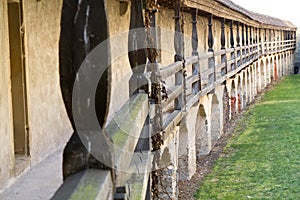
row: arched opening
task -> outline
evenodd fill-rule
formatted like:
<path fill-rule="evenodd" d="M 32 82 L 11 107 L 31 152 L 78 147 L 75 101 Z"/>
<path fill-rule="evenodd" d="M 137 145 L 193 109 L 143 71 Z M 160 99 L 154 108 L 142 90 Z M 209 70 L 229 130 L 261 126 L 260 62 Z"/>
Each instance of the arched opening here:
<path fill-rule="evenodd" d="M 274 80 L 276 81 L 278 78 L 279 70 L 278 72 L 277 61 L 277 56 L 275 56 L 274 63 L 273 68 L 274 66 Z"/>
<path fill-rule="evenodd" d="M 247 96 L 246 81 L 247 77 L 246 76 L 247 72 L 245 71 L 241 74 L 243 74 L 242 87 L 242 108 L 243 110 L 246 106 L 247 100 Z"/>
<path fill-rule="evenodd" d="M 238 80 L 237 95 L 237 111 L 239 114 L 242 110 L 242 100 L 243 96 L 242 91 L 241 81 L 241 77 L 239 76 Z"/>
<path fill-rule="evenodd" d="M 251 88 L 251 82 L 252 84 L 254 84 L 253 80 L 252 83 L 251 80 L 252 69 L 251 66 L 249 70 L 247 70 L 247 103 L 250 103 L 251 101 L 252 92 Z M 250 70 L 250 74 L 249 72 Z"/>
<path fill-rule="evenodd" d="M 220 129 L 220 111 L 219 102 L 217 97 L 218 96 L 214 94 L 212 97 L 211 117 L 211 131 L 212 145 L 214 145 L 220 137 L 221 136 Z"/>
<path fill-rule="evenodd" d="M 279 55 L 278 60 L 278 64 L 279 76 L 280 78 L 283 74 L 282 61 L 282 55 Z"/>
<path fill-rule="evenodd" d="M 262 60 L 260 63 L 260 74 L 261 86 L 259 91 L 264 88 L 265 88 L 266 84 L 265 69 L 264 63 Z"/>
<path fill-rule="evenodd" d="M 270 82 L 271 73 L 270 68 L 269 61 L 270 60 L 266 59 L 266 85 L 264 86 L 267 86 Z"/>
<path fill-rule="evenodd" d="M 252 100 L 256 94 L 257 90 L 257 88 L 256 88 L 258 84 L 257 80 L 257 76 L 255 76 L 255 74 L 257 71 L 256 72 L 257 68 L 256 70 L 255 65 L 252 65 L 250 68 L 250 75 L 249 73 L 250 79 L 250 100 L 252 103 Z"/>
<path fill-rule="evenodd" d="M 255 82 L 256 88 L 255 95 L 260 91 L 261 85 L 262 84 L 261 81 L 261 73 L 257 62 L 254 66 L 255 70 L 252 74 L 253 76 L 252 80 L 254 80 L 254 76 L 255 78 Z M 256 75 L 255 73 L 256 70 Z M 253 97 L 254 99 L 254 96 Z"/>
<path fill-rule="evenodd" d="M 285 74 L 285 55 L 282 55 L 281 60 L 281 66 L 282 72 L 281 76 L 284 76 Z"/>
<path fill-rule="evenodd" d="M 199 107 L 198 114 L 197 112 L 196 131 L 196 153 L 197 159 L 198 159 L 203 156 L 208 154 L 210 152 L 211 148 L 211 138 L 209 134 L 208 133 L 208 122 L 206 113 L 203 105 L 201 104 Z"/>
<path fill-rule="evenodd" d="M 226 85 L 224 86 L 223 95 L 223 129 L 224 131 L 227 130 L 229 123 L 228 124 L 230 117 L 230 110 L 229 95 Z"/>
<path fill-rule="evenodd" d="M 270 82 L 273 82 L 274 81 L 275 73 L 274 69 L 273 58 L 271 58 L 270 61 L 269 66 L 270 64 L 270 72 L 271 70 L 270 78 Z"/>
<path fill-rule="evenodd" d="M 231 109 L 230 115 L 232 119 L 233 117 L 236 113 L 236 105 L 237 101 L 236 94 L 235 82 L 233 81 L 232 80 L 230 95 L 230 101 L 231 99 L 230 103 Z"/>

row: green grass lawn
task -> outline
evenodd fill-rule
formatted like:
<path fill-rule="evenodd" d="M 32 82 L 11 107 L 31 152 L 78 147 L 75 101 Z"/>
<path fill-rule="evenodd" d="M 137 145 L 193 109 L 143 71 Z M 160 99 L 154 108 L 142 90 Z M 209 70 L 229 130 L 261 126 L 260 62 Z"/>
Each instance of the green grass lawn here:
<path fill-rule="evenodd" d="M 264 95 L 261 100 L 252 108 L 247 111 L 244 118 L 240 121 L 235 133 L 233 137 L 224 150 L 224 155 L 217 162 L 212 172 L 204 181 L 195 195 L 196 199 L 273 199 L 291 199 L 300 200 L 300 76 L 293 75 L 287 77 L 282 81 L 273 89 Z"/>

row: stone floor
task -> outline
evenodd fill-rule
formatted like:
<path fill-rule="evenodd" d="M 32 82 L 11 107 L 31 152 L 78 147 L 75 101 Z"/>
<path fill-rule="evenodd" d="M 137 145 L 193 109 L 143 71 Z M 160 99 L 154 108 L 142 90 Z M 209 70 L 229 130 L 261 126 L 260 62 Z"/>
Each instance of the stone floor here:
<path fill-rule="evenodd" d="M 40 163 L 30 169 L 21 176 L 17 181 L 4 191 L 0 195 L 0 200 L 46 200 L 51 198 L 55 192 L 62 182 L 62 150 L 58 150 L 49 156 Z"/>

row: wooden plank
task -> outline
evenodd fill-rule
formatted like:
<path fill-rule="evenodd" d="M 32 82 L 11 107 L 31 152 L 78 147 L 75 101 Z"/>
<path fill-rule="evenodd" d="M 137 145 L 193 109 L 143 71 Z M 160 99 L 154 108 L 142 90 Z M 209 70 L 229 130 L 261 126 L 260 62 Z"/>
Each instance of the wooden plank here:
<path fill-rule="evenodd" d="M 183 114 L 181 110 L 175 110 L 164 120 L 163 131 L 164 131 L 163 136 L 164 140 L 166 140 L 171 132 L 172 132 L 175 128 L 180 122 L 183 116 Z"/>
<path fill-rule="evenodd" d="M 166 100 L 162 102 L 162 107 L 165 108 L 179 96 L 182 92 L 182 85 L 175 85 L 170 88 L 168 88 L 168 99 L 166 99 Z"/>
<path fill-rule="evenodd" d="M 215 56 L 219 56 L 225 54 L 226 52 L 225 48 L 224 50 L 220 50 L 215 52 L 214 54 Z"/>
<path fill-rule="evenodd" d="M 135 156 L 132 158 L 129 169 L 126 173 L 126 177 L 124 180 L 123 185 L 129 188 L 129 192 L 130 191 L 128 195 L 129 199 L 134 200 L 145 200 L 147 189 L 148 184 L 149 174 L 151 171 L 151 166 L 152 158 L 151 154 L 148 150 L 147 152 L 135 152 Z"/>
<path fill-rule="evenodd" d="M 199 56 L 192 56 L 188 58 L 185 60 L 186 67 L 187 66 L 194 63 L 199 62 L 198 57 Z"/>
<path fill-rule="evenodd" d="M 187 79 L 186 84 L 188 88 L 190 86 L 197 81 L 199 81 L 199 75 L 191 75 L 193 76 L 189 76 Z"/>
<path fill-rule="evenodd" d="M 119 170 L 125 171 L 128 169 L 130 161 L 134 151 L 143 128 L 143 126 L 148 115 L 148 94 L 139 94 L 134 96 L 126 103 L 112 120 L 111 120 L 106 128 L 107 133 L 111 135 L 114 145 L 115 161 L 115 165 L 118 170 L 116 170 L 116 185 L 118 185 L 122 182 L 123 176 Z"/>
<path fill-rule="evenodd" d="M 167 66 L 160 69 L 160 75 L 162 79 L 165 79 L 170 76 L 174 75 L 181 70 L 182 70 L 183 64 L 183 62 L 182 61 L 178 61 L 176 62 L 171 64 Z"/>
<path fill-rule="evenodd" d="M 199 61 L 205 60 L 213 57 L 214 56 L 213 52 L 206 52 L 208 53 L 203 53 L 202 55 L 202 52 L 199 56 Z"/>
<path fill-rule="evenodd" d="M 108 199 L 112 199 L 113 185 L 111 177 L 111 173 L 109 170 L 89 169 L 79 173 L 69 176 L 64 182 L 51 199 L 52 200 L 78 200 L 87 199 L 91 200 Z"/>
<path fill-rule="evenodd" d="M 219 69 L 225 67 L 227 65 L 225 63 L 221 63 L 217 65 L 216 64 L 216 69 Z"/>
<path fill-rule="evenodd" d="M 186 107 L 187 111 L 188 112 L 191 108 L 191 107 L 197 103 L 198 101 L 199 103 L 199 94 L 194 94 L 190 95 L 187 99 L 187 109 Z"/>

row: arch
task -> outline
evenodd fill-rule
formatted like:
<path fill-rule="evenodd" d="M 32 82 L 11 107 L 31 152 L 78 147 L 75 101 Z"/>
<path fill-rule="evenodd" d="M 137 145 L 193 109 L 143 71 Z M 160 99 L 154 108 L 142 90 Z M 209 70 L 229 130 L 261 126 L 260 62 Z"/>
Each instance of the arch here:
<path fill-rule="evenodd" d="M 283 57 L 283 75 L 282 73 L 283 76 L 286 75 L 286 55 L 284 52 Z"/>
<path fill-rule="evenodd" d="M 246 75 L 247 79 L 247 103 L 250 103 L 251 101 L 251 79 L 252 69 L 250 65 L 249 70 L 247 68 L 247 77 Z M 252 83 L 253 85 L 253 80 Z"/>
<path fill-rule="evenodd" d="M 266 59 L 266 63 L 265 61 L 266 65 L 265 64 L 266 73 L 266 82 L 265 86 L 266 86 L 270 83 L 271 79 L 270 80 L 271 75 L 271 71 L 269 61 L 269 59 Z"/>
<path fill-rule="evenodd" d="M 265 77 L 265 68 L 263 60 L 261 60 L 260 65 L 260 76 L 257 77 L 260 77 L 260 82 L 261 82 L 259 90 L 260 93 L 261 90 L 262 89 L 266 86 L 265 82 L 266 84 L 265 80 L 266 82 Z"/>
<path fill-rule="evenodd" d="M 203 105 L 201 104 L 199 107 L 199 109 L 197 115 L 195 131 L 196 131 L 196 155 L 197 159 L 198 159 L 203 156 L 208 154 L 210 152 L 211 146 L 211 139 L 208 133 L 208 122 L 206 113 Z"/>
<path fill-rule="evenodd" d="M 256 88 L 258 85 L 258 81 L 257 76 L 254 75 L 257 73 L 256 65 L 252 65 L 250 68 L 250 94 L 251 100 L 250 98 L 251 103 L 254 98 L 257 92 L 257 88 Z"/>
<path fill-rule="evenodd" d="M 229 124 L 228 124 L 230 117 L 230 108 L 229 99 L 229 95 L 226 85 L 224 86 L 223 95 L 223 130 L 227 130 Z"/>
<path fill-rule="evenodd" d="M 275 56 L 274 59 L 274 65 L 273 63 L 274 71 L 274 80 L 276 81 L 278 78 L 279 71 L 278 70 L 277 60 L 277 56 Z"/>
<path fill-rule="evenodd" d="M 231 119 L 236 113 L 236 100 L 237 102 L 236 96 L 236 92 L 235 83 L 233 79 L 231 86 L 230 97 L 230 113 Z"/>
<path fill-rule="evenodd" d="M 280 70 L 279 77 L 282 77 L 283 73 L 283 63 L 282 65 L 283 61 L 283 56 L 281 53 L 278 58 L 279 58 L 278 64 L 279 72 Z"/>
<path fill-rule="evenodd" d="M 271 84 L 274 80 L 275 75 L 273 74 L 275 74 L 273 61 L 273 57 L 270 58 L 270 64 L 269 62 L 271 74 L 270 75 L 270 82 Z"/>
<path fill-rule="evenodd" d="M 245 71 L 241 74 L 243 75 L 242 84 L 242 108 L 243 110 L 246 106 L 247 100 L 247 96 L 246 81 L 246 75 L 247 71 Z"/>
<path fill-rule="evenodd" d="M 242 100 L 243 96 L 242 91 L 241 81 L 241 77 L 239 75 L 238 79 L 237 92 L 236 98 L 237 104 L 237 110 L 236 110 L 239 114 L 242 110 Z"/>
<path fill-rule="evenodd" d="M 220 108 L 219 101 L 216 94 L 215 93 L 212 97 L 211 112 L 211 133 L 212 145 L 214 145 L 220 137 L 221 135 L 220 129 L 221 125 L 220 118 Z"/>

